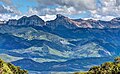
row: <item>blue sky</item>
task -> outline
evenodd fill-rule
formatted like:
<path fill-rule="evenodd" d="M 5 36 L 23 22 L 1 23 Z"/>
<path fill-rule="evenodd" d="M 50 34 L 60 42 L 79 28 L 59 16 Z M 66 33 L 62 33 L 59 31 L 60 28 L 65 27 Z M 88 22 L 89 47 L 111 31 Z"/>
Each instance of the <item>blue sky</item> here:
<path fill-rule="evenodd" d="M 120 0 L 0 0 L 0 20 L 16 19 L 22 17 L 24 15 L 28 16 L 35 15 L 35 14 L 39 16 L 43 19 L 45 20 L 49 20 L 54 19 L 56 14 L 61 14 L 68 17 L 73 18 L 88 18 L 105 20 L 109 20 L 115 17 L 119 17 L 120 15 Z"/>
<path fill-rule="evenodd" d="M 34 7 L 38 6 L 38 3 L 34 1 L 22 0 L 12 0 L 14 6 L 20 11 L 24 14 L 29 10 L 29 7 Z"/>

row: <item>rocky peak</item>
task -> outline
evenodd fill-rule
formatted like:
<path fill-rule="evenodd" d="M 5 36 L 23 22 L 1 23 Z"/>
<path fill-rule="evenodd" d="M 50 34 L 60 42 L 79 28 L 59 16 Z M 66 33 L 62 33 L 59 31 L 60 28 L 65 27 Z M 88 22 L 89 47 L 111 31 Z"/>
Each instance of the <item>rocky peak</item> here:
<path fill-rule="evenodd" d="M 60 14 L 55 15 L 58 17 L 55 19 L 61 19 L 68 18 Z"/>
<path fill-rule="evenodd" d="M 79 22 L 84 21 L 84 20 L 80 18 L 81 19 L 71 19 L 77 22 Z"/>
<path fill-rule="evenodd" d="M 44 25 L 45 23 L 45 21 L 40 18 L 40 17 L 36 15 L 33 15 L 29 17 L 29 19 L 31 22 L 31 24 L 37 24 L 35 25 L 39 24 Z"/>
<path fill-rule="evenodd" d="M 31 20 L 36 20 L 44 22 L 44 20 L 42 20 L 39 16 L 35 15 L 31 15 L 33 16 L 27 17 Z"/>
<path fill-rule="evenodd" d="M 110 21 L 106 21 L 96 20 L 90 19 L 86 20 L 82 19 L 71 19 L 63 15 L 59 14 L 57 14 L 56 17 L 56 19 L 51 21 L 48 21 L 46 22 L 39 17 L 40 16 L 35 15 L 29 16 L 31 17 L 24 16 L 17 20 L 15 20 L 13 19 L 8 21 L 7 24 L 10 25 L 18 25 L 33 26 L 42 26 L 46 25 L 46 26 L 51 28 L 53 29 L 57 28 L 61 29 L 61 28 L 65 27 L 69 29 L 84 28 L 101 28 L 99 29 L 108 28 L 120 28 L 120 23 L 119 25 L 120 21 L 120 18 L 115 18 Z"/>
<path fill-rule="evenodd" d="M 17 20 L 15 19 L 10 19 L 9 22 L 8 20 L 6 24 L 9 25 L 17 25 Z"/>
<path fill-rule="evenodd" d="M 33 15 L 28 18 L 33 18 L 38 19 L 40 18 L 36 15 Z"/>
<path fill-rule="evenodd" d="M 34 15 L 29 17 L 25 16 L 24 16 L 17 20 L 10 20 L 8 21 L 8 25 L 19 25 L 32 26 L 43 26 L 45 24 L 44 20 L 43 20 L 36 15 Z"/>
<path fill-rule="evenodd" d="M 119 21 L 120 23 L 120 18 L 114 18 L 110 21 L 118 22 Z"/>
<path fill-rule="evenodd" d="M 73 20 L 69 19 L 69 18 L 64 16 L 60 14 L 57 14 L 56 17 L 56 19 L 51 21 L 47 22 L 47 26 L 53 29 L 58 28 L 60 29 L 61 28 L 65 27 L 69 29 L 74 29 L 78 27 L 75 25 Z"/>
<path fill-rule="evenodd" d="M 29 17 L 26 16 L 24 16 L 19 19 L 27 19 Z"/>

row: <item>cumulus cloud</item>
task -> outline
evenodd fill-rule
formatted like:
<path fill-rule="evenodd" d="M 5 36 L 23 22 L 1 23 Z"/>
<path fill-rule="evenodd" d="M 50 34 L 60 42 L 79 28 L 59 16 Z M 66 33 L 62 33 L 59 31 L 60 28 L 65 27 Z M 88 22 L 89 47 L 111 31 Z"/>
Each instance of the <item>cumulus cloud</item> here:
<path fill-rule="evenodd" d="M 96 9 L 97 10 L 90 11 L 91 13 L 91 17 L 97 19 L 99 19 L 102 20 L 100 19 L 105 20 L 109 20 L 115 17 L 120 17 L 120 0 L 99 0 L 101 5 L 102 6 Z"/>
<path fill-rule="evenodd" d="M 28 12 L 26 14 L 27 16 L 36 15 L 37 15 L 45 21 L 52 20 L 56 18 L 56 15 L 48 15 L 50 14 L 39 15 L 41 14 L 37 9 L 33 8 L 29 8 Z M 42 10 L 42 12 L 43 12 L 43 11 Z"/>
<path fill-rule="evenodd" d="M 0 5 L 0 13 L 4 14 L 5 13 L 12 13 L 12 11 L 3 5 Z"/>
<path fill-rule="evenodd" d="M 10 19 L 15 19 L 19 17 L 19 15 L 20 17 L 22 13 L 15 7 L 12 1 L 13 0 L 0 0 L 1 3 L 4 3 L 2 4 L 0 4 L 0 20 L 6 20 L 6 21 Z"/>
<path fill-rule="evenodd" d="M 83 12 L 89 13 L 84 15 L 88 16 L 90 18 L 99 19 L 106 20 L 110 20 L 111 18 L 120 16 L 120 0 L 27 0 L 29 1 L 33 1 L 37 2 L 37 5 L 39 6 L 33 7 L 29 7 L 29 9 L 27 13 L 23 14 L 24 15 L 28 15 L 28 16 L 32 15 L 36 15 L 35 14 L 40 16 L 44 19 L 46 20 L 46 19 L 48 20 L 52 18 L 55 18 L 55 15 L 58 14 L 62 14 L 66 16 L 67 14 L 67 16 L 71 16 L 72 14 L 72 16 L 76 15 L 83 14 Z M 20 10 L 19 12 L 15 7 L 10 5 L 12 2 L 12 0 L 1 0 L 1 2 L 3 2 L 11 6 L 8 6 L 0 7 L 0 14 L 2 13 L 11 14 L 12 12 L 12 15 L 15 14 L 17 15 L 20 14 Z M 78 18 L 80 17 L 82 16 L 78 16 Z"/>
<path fill-rule="evenodd" d="M 37 1 L 38 5 L 38 7 L 34 8 L 31 9 L 33 10 L 28 9 L 30 10 L 27 12 L 32 13 L 32 12 L 29 11 L 34 11 L 33 12 L 33 14 L 37 14 L 42 16 L 51 15 L 62 14 L 66 16 L 79 14 L 85 11 L 92 10 L 96 10 L 96 0 L 28 0 L 31 1 Z"/>
<path fill-rule="evenodd" d="M 105 16 L 97 14 L 91 14 L 92 17 L 88 18 L 84 18 L 86 19 L 90 19 L 101 20 L 109 21 L 113 19 L 114 18 L 116 17 L 107 15 Z"/>
<path fill-rule="evenodd" d="M 73 7 L 59 6 L 61 7 L 57 7 L 53 9 L 49 8 L 38 9 L 37 11 L 39 12 L 39 15 L 46 15 L 47 14 L 52 15 L 61 14 L 66 15 L 64 14 L 71 15 L 81 13 L 81 12 L 77 10 Z"/>
<path fill-rule="evenodd" d="M 120 0 L 116 0 L 116 5 L 119 6 L 120 6 Z"/>
<path fill-rule="evenodd" d="M 120 17 L 120 0 L 37 0 L 37 2 L 45 8 L 41 9 L 42 13 L 47 14 L 56 14 L 58 13 L 68 15 L 68 14 L 70 15 L 81 14 L 81 13 L 86 11 L 90 12 L 91 16 L 88 17 L 96 19 L 108 20 L 112 19 L 114 17 Z M 51 8 L 47 8 L 47 6 L 51 6 L 53 5 L 57 7 L 52 9 Z M 101 6 L 98 6 L 99 5 Z"/>
<path fill-rule="evenodd" d="M 21 12 L 16 9 L 13 7 L 8 6 L 0 5 L 0 20 L 6 20 L 6 21 L 10 19 L 15 19 L 22 14 L 21 13 Z"/>
<path fill-rule="evenodd" d="M 47 5 L 45 6 L 54 5 L 63 6 L 70 7 L 74 7 L 75 9 L 84 10 L 92 10 L 96 9 L 96 0 L 38 0 L 36 1 L 42 5 Z"/>
<path fill-rule="evenodd" d="M 12 16 L 14 15 L 6 14 L 0 14 L 0 21 L 8 21 L 10 19 L 19 19 L 21 17 L 17 15 Z"/>
<path fill-rule="evenodd" d="M 28 16 L 35 15 L 39 15 L 39 11 L 38 11 L 34 8 L 29 8 L 29 9 L 27 13 Z"/>
<path fill-rule="evenodd" d="M 79 14 L 83 11 L 90 10 L 95 10 L 96 8 L 96 0 L 28 0 L 31 1 L 37 1 L 38 5 L 38 7 L 36 7 L 37 11 L 41 12 L 40 13 L 40 15 L 47 15 L 45 14 L 53 15 L 54 13 L 54 15 L 58 14 L 69 15 Z"/>
<path fill-rule="evenodd" d="M 0 2 L 2 2 L 6 4 L 11 5 L 12 4 L 12 0 L 0 0 Z"/>
<path fill-rule="evenodd" d="M 45 16 L 40 16 L 40 19 L 41 17 L 44 21 L 48 21 L 53 20 L 56 18 L 56 15 L 43 15 Z"/>
<path fill-rule="evenodd" d="M 0 5 L 0 14 L 17 14 L 18 15 L 22 13 L 16 9 L 16 8 L 8 6 Z"/>

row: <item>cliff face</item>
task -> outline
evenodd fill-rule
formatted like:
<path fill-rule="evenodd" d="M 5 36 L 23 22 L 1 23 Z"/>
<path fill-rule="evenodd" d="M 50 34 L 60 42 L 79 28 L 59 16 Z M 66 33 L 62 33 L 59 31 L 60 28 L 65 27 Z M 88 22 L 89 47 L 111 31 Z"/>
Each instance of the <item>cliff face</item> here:
<path fill-rule="evenodd" d="M 20 67 L 14 66 L 13 64 L 4 62 L 4 61 L 0 59 L 0 74 L 27 74 L 29 73 L 25 70 L 21 70 Z"/>

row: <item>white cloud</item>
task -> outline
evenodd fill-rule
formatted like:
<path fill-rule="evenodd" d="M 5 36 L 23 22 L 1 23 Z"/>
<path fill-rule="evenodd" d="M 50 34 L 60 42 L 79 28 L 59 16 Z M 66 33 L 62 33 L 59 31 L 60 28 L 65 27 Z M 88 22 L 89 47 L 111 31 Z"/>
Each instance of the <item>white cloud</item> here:
<path fill-rule="evenodd" d="M 94 10 L 96 7 L 96 0 L 35 0 L 39 2 L 38 3 L 41 5 L 39 6 L 43 5 L 47 6 L 54 5 L 63 6 L 70 7 L 74 7 L 75 9 L 84 10 Z"/>
<path fill-rule="evenodd" d="M 12 3 L 12 1 L 10 0 L 0 0 L 0 2 L 2 2 L 6 4 L 11 5 Z"/>
<path fill-rule="evenodd" d="M 90 10 L 96 10 L 96 0 L 32 0 L 33 1 L 37 1 L 38 5 L 39 6 L 33 9 L 34 10 L 40 13 L 37 14 L 44 16 L 43 15 L 45 16 L 46 15 L 51 15 L 62 14 L 66 16 L 79 14 L 87 10 L 87 11 Z M 28 0 L 30 1 L 32 1 L 30 0 Z"/>
<path fill-rule="evenodd" d="M 6 21 L 10 19 L 18 19 L 18 18 L 21 14 L 21 12 L 12 7 L 3 5 L 0 5 L 0 19 L 1 21 L 4 20 Z"/>
<path fill-rule="evenodd" d="M 116 5 L 119 6 L 120 6 L 120 0 L 116 0 Z"/>
<path fill-rule="evenodd" d="M 101 4 L 101 7 L 100 7 L 93 11 L 94 10 L 90 10 L 91 14 L 91 17 L 95 19 L 106 20 L 111 20 L 111 19 L 116 17 L 120 17 L 120 0 L 99 0 Z"/>
<path fill-rule="evenodd" d="M 35 9 L 31 8 L 29 8 L 28 12 L 26 14 L 29 16 L 34 15 L 38 15 L 39 13 L 40 12 Z"/>
<path fill-rule="evenodd" d="M 73 7 L 69 7 L 63 6 L 64 7 L 59 7 L 55 9 L 56 13 L 61 14 L 65 14 L 69 15 L 78 14 L 80 12 L 78 11 Z"/>
<path fill-rule="evenodd" d="M 40 19 L 41 17 L 44 21 L 48 21 L 53 20 L 56 18 L 56 15 L 46 15 L 44 16 L 40 16 Z"/>
<path fill-rule="evenodd" d="M 15 8 L 14 7 L 6 6 L 2 5 L 2 7 L 5 8 L 3 9 L 7 11 L 3 13 L 7 13 L 6 12 L 9 14 L 11 13 L 12 14 L 18 15 L 23 14 Z M 1 12 L 2 12 L 2 11 L 1 10 Z"/>
<path fill-rule="evenodd" d="M 0 14 L 0 21 L 8 21 L 10 19 L 19 19 L 21 17 L 17 15 L 13 16 L 9 14 Z"/>
<path fill-rule="evenodd" d="M 120 7 L 118 6 L 116 5 L 118 5 L 116 1 L 117 0 L 101 0 L 102 5 L 103 5 L 101 9 L 97 10 L 98 12 L 104 15 L 118 15 L 120 11 Z"/>
<path fill-rule="evenodd" d="M 37 0 L 40 5 L 39 6 L 43 5 L 41 6 L 44 8 L 38 7 L 41 9 L 38 9 L 39 15 L 45 15 L 43 16 L 50 15 L 54 15 L 59 14 L 68 15 L 66 16 L 72 15 L 81 14 L 82 12 L 89 11 L 91 15 L 91 16 L 88 17 L 91 18 L 96 19 L 100 20 L 98 19 L 105 20 L 111 20 L 116 14 L 116 16 L 120 15 L 118 13 L 120 12 L 119 7 L 115 7 L 120 4 L 117 4 L 116 0 L 99 0 L 100 1 L 99 5 L 101 2 L 101 7 L 97 7 L 97 3 L 96 2 L 97 0 Z M 52 5 L 54 6 L 58 5 L 57 6 L 56 8 L 49 8 L 47 7 Z M 78 17 L 80 17 L 79 15 Z"/>
<path fill-rule="evenodd" d="M 0 5 L 0 12 L 1 14 L 6 13 L 12 13 L 12 10 L 8 9 L 8 7 L 3 6 L 5 5 Z"/>
<path fill-rule="evenodd" d="M 102 20 L 109 21 L 114 18 L 116 17 L 112 16 L 107 16 L 109 15 L 104 16 L 96 14 L 93 14 L 91 15 L 93 19 L 98 20 Z"/>
<path fill-rule="evenodd" d="M 32 0 L 33 1 L 37 1 L 38 3 L 38 7 L 30 7 L 27 13 L 22 15 L 26 15 L 29 16 L 33 15 L 37 15 L 41 16 L 44 20 L 49 20 L 55 18 L 55 15 L 58 14 L 62 14 L 66 16 L 67 14 L 67 16 L 80 14 L 87 11 L 88 15 L 89 13 L 88 17 L 96 19 L 109 20 L 114 17 L 119 17 L 120 15 L 120 0 Z M 6 15 L 10 15 L 11 17 L 15 15 L 20 16 L 21 14 L 22 13 L 15 8 L 11 6 L 5 6 L 4 8 L 9 11 L 13 12 L 13 14 L 3 14 Z M 3 2 L 7 4 L 10 4 L 11 2 L 11 0 L 0 0 Z M 99 3 L 97 3 L 97 1 L 101 2 Z M 98 4 L 101 6 L 96 5 Z M 30 0 L 28 0 L 30 1 L 32 1 Z M 78 17 L 80 17 L 79 15 Z"/>

